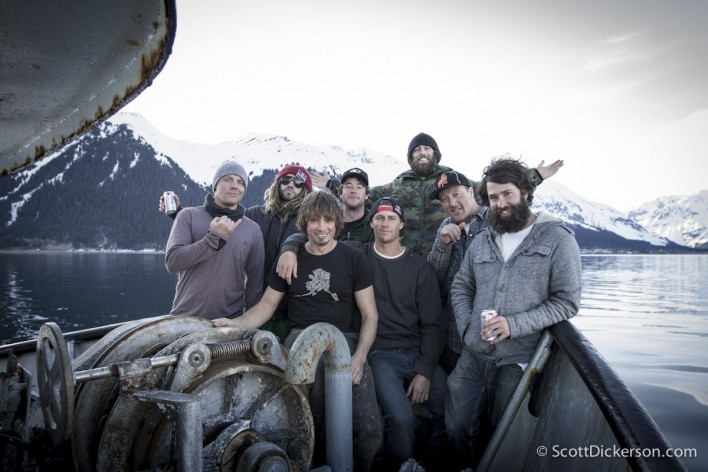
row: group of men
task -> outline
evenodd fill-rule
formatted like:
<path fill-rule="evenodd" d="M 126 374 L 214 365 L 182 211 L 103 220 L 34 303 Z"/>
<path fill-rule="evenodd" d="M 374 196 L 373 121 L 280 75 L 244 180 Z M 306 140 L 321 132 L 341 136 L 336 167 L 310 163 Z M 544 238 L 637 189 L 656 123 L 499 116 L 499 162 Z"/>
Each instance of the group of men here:
<path fill-rule="evenodd" d="M 339 180 L 292 165 L 281 170 L 266 195 L 266 205 L 245 209 L 239 204 L 248 184 L 245 170 L 232 160 L 217 169 L 206 205 L 177 212 L 165 256 L 168 270 L 179 274 L 172 314 L 189 314 L 213 319 L 214 325 L 272 329 L 288 347 L 309 324 L 325 321 L 344 333 L 352 353 L 354 469 L 373 470 L 375 456 L 383 450 L 378 470 L 398 470 L 407 459 L 414 458 L 433 469 L 446 454 L 453 453 L 457 470 L 475 466 L 489 436 L 516 386 L 544 328 L 576 314 L 580 303 L 581 271 L 579 250 L 572 232 L 558 219 L 529 209 L 536 186 L 563 166 L 562 160 L 530 170 L 522 162 L 508 158 L 495 159 L 486 169 L 478 186 L 454 170 L 440 165 L 441 153 L 433 137 L 421 132 L 411 140 L 407 155 L 410 169 L 388 184 L 370 189 L 367 173 L 358 168 L 347 170 Z M 316 431 L 314 466 L 324 465 L 324 401 L 321 374 L 311 388 L 310 399 Z M 416 447 L 416 412 L 421 406 L 432 420 L 424 447 Z M 484 310 L 495 310 L 499 314 L 483 327 L 479 314 Z"/>

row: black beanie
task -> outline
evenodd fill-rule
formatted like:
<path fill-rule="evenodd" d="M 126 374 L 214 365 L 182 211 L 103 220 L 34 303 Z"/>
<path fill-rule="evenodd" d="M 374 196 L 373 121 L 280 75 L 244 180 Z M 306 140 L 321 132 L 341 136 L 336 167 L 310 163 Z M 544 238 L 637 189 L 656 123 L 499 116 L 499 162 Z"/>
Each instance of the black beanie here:
<path fill-rule="evenodd" d="M 429 135 L 421 132 L 412 139 L 408 147 L 408 152 L 407 157 L 410 162 L 412 150 L 417 146 L 422 145 L 426 145 L 434 149 L 439 151 L 439 148 L 435 140 Z"/>

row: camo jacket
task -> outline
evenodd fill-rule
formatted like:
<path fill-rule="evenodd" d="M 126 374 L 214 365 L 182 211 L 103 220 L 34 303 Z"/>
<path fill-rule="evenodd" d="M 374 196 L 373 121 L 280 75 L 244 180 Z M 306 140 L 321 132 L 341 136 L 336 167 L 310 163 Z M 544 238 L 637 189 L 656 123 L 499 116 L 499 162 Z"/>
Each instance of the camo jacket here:
<path fill-rule="evenodd" d="M 416 174 L 410 169 L 402 173 L 389 183 L 371 188 L 369 199 L 371 204 L 384 197 L 391 197 L 399 201 L 405 211 L 405 225 L 402 234 L 402 244 L 426 258 L 431 251 L 440 225 L 447 216 L 439 201 L 432 201 L 428 199 L 429 194 L 435 189 L 434 185 L 439 175 L 445 172 L 452 171 L 449 167 L 438 165 L 433 173 L 427 177 L 422 177 Z M 543 180 L 535 168 L 530 168 L 529 172 L 533 183 L 537 185 Z M 477 182 L 470 182 L 473 186 L 477 186 Z"/>
<path fill-rule="evenodd" d="M 373 203 L 383 197 L 391 197 L 399 201 L 405 211 L 405 224 L 402 237 L 402 244 L 426 258 L 432 249 L 438 229 L 441 223 L 447 216 L 439 202 L 429 200 L 428 196 L 434 189 L 434 183 L 439 175 L 453 169 L 438 165 L 432 175 L 425 177 L 418 176 L 411 170 L 405 171 L 388 184 L 371 188 L 369 200 Z"/>

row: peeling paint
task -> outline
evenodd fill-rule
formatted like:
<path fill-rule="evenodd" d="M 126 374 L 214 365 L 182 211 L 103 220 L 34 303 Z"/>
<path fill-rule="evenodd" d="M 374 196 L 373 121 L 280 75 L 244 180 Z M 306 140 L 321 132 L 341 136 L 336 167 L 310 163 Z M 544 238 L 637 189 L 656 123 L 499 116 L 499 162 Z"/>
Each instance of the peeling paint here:
<path fill-rule="evenodd" d="M 32 97 L 39 97 L 33 102 L 16 102 L 22 93 L 8 92 L 2 95 L 2 101 L 9 106 L 0 109 L 0 122 L 15 124 L 0 129 L 0 175 L 8 175 L 58 151 L 118 111 L 148 87 L 161 71 L 170 55 L 176 30 L 174 12 L 175 0 L 134 0 L 79 8 L 71 12 L 76 28 L 69 29 L 57 24 L 51 0 L 23 3 L 21 8 L 11 9 L 9 15 L 0 19 L 0 28 L 9 32 L 9 48 L 18 48 L 28 43 L 45 52 L 44 57 L 32 58 L 32 64 L 22 68 L 22 61 L 31 59 L 18 56 L 19 66 L 9 71 L 8 83 L 23 84 L 27 82 L 25 75 L 30 65 L 41 67 L 45 77 L 57 77 L 53 80 L 33 84 Z M 70 69 L 60 58 L 87 57 L 88 70 L 74 71 L 69 78 L 65 72 Z M 15 117 L 17 107 L 31 118 L 24 127 Z M 95 27 L 106 18 L 116 22 L 116 28 Z M 79 89 L 70 82 L 74 78 L 77 84 L 90 83 L 94 88 Z M 129 22 L 122 21 L 126 14 L 134 20 Z M 54 106 L 45 114 L 49 102 Z M 117 45 L 108 50 L 105 45 Z M 112 57 L 110 62 L 105 62 L 105 57 Z M 59 49 L 63 54 L 51 53 Z M 76 38 L 77 32 L 84 38 Z"/>

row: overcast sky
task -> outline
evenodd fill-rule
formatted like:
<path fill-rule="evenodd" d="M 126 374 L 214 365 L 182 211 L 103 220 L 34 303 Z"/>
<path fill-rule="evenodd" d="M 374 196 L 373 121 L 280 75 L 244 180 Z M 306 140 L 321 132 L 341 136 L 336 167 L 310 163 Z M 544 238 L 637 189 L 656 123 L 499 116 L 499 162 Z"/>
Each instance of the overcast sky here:
<path fill-rule="evenodd" d="M 565 166 L 554 178 L 583 196 L 625 212 L 661 195 L 690 195 L 708 187 L 708 1 L 703 0 L 429 1 L 393 1 L 177 0 L 177 33 L 171 57 L 153 85 L 124 109 L 143 114 L 159 131 L 179 139 L 213 144 L 233 140 L 249 132 L 277 134 L 312 144 L 375 149 L 404 159 L 410 138 L 422 130 L 437 139 L 445 164 L 477 180 L 491 158 L 508 152 L 534 166 L 541 160 L 565 159 Z"/>

